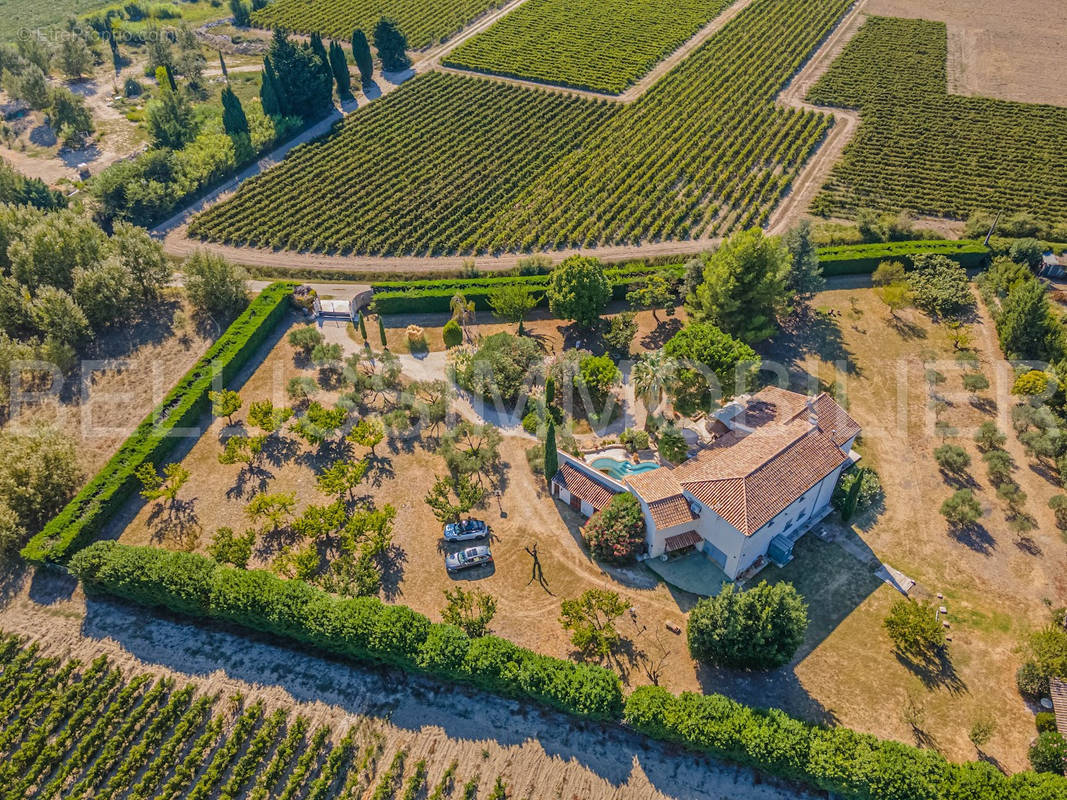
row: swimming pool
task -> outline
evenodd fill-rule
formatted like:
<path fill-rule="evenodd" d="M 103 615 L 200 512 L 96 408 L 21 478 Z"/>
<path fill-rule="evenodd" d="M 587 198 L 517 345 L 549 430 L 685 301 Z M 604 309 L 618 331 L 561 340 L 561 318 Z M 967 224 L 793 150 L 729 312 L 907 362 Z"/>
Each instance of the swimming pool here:
<path fill-rule="evenodd" d="M 659 468 L 660 464 L 649 461 L 644 461 L 636 463 L 624 460 L 607 457 L 603 457 L 592 460 L 591 466 L 617 479 L 621 479 L 629 476 L 646 472 Z"/>

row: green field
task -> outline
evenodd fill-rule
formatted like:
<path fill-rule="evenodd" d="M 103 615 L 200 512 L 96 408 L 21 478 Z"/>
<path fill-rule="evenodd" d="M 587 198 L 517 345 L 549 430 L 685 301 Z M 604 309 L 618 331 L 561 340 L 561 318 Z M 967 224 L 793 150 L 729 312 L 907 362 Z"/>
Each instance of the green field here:
<path fill-rule="evenodd" d="M 859 108 L 863 122 L 813 208 L 816 212 L 850 216 L 859 209 L 904 210 L 936 216 L 965 218 L 975 210 L 1029 212 L 1044 222 L 1053 224 L 1067 222 L 1067 108 L 947 94 L 947 32 L 943 23 L 871 17 L 809 94 L 809 100 L 820 105 Z"/>
<path fill-rule="evenodd" d="M 395 20 L 407 39 L 410 49 L 421 49 L 447 39 L 486 12 L 503 4 L 506 0 L 328 0 L 275 0 L 252 15 L 254 24 L 267 28 L 281 27 L 291 31 L 305 33 L 318 32 L 326 36 L 347 42 L 356 28 L 363 30 L 369 38 L 376 23 L 383 15 Z"/>
<path fill-rule="evenodd" d="M 654 0 L 530 0 L 485 31 L 464 43 L 447 57 L 446 65 L 614 94 L 621 93 L 718 15 L 732 0 L 680 0 L 667 4 Z"/>
<path fill-rule="evenodd" d="M 192 233 L 211 240 L 297 250 L 393 255 L 495 252 L 675 240 L 718 234 L 764 222 L 831 124 L 829 115 L 778 107 L 774 97 L 849 6 L 849 0 L 757 0 L 632 105 L 594 103 L 475 78 L 427 75 L 351 116 L 332 137 L 293 153 L 283 164 L 244 185 L 235 197 L 194 219 Z"/>
<path fill-rule="evenodd" d="M 13 44 L 22 31 L 37 30 L 47 33 L 48 28 L 61 25 L 66 19 L 99 9 L 109 4 L 107 0 L 53 0 L 46 2 L 39 0 L 0 0 L 0 42 Z"/>

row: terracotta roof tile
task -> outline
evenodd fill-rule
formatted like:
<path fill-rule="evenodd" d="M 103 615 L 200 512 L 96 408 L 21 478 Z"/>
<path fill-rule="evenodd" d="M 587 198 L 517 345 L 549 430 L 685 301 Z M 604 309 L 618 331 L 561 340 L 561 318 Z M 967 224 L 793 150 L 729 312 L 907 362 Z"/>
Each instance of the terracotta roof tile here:
<path fill-rule="evenodd" d="M 626 477 L 625 482 L 637 492 L 640 497 L 649 503 L 682 494 L 682 487 L 674 477 L 674 470 L 667 467 L 661 467 L 650 471 Z"/>
<path fill-rule="evenodd" d="M 614 495 L 618 492 L 594 480 L 583 472 L 566 463 L 561 466 L 552 481 L 565 489 L 572 495 L 590 504 L 597 511 L 601 510 L 606 507 Z"/>
<path fill-rule="evenodd" d="M 1067 682 L 1054 677 L 1050 679 L 1050 692 L 1054 710 L 1057 729 L 1062 735 L 1067 736 Z"/>
<path fill-rule="evenodd" d="M 705 448 L 689 461 L 674 470 L 674 476 L 684 488 L 702 503 L 712 508 L 729 523 L 746 535 L 751 535 L 847 460 L 841 450 L 823 433 L 802 420 L 794 420 L 786 424 L 764 428 L 741 438 L 732 437 L 732 443 Z"/>
<path fill-rule="evenodd" d="M 649 503 L 649 512 L 657 529 L 662 529 L 685 523 L 692 522 L 698 518 L 691 510 L 691 503 L 684 495 L 680 493 L 671 497 Z"/>
<path fill-rule="evenodd" d="M 700 543 L 702 537 L 695 531 L 690 531 L 665 538 L 665 550 L 668 552 L 676 551 L 685 547 L 693 546 Z"/>
<path fill-rule="evenodd" d="M 822 393 L 813 400 L 813 405 L 819 428 L 839 446 L 843 445 L 859 433 L 861 429 L 858 423 L 827 393 Z"/>

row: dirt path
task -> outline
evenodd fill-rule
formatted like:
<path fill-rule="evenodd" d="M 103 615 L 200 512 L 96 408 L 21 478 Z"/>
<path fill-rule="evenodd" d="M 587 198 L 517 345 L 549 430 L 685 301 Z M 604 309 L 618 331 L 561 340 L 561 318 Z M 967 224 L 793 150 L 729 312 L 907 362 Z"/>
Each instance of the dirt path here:
<path fill-rule="evenodd" d="M 226 696 L 238 690 L 272 708 L 285 707 L 310 717 L 315 724 L 327 723 L 343 728 L 367 723 L 383 735 L 385 753 L 406 746 L 412 758 L 426 758 L 431 775 L 439 774 L 455 759 L 461 766 L 460 774 L 480 773 L 489 782 L 502 773 L 516 797 L 579 797 L 585 800 L 720 800 L 725 797 L 743 797 L 747 800 L 806 800 L 815 796 L 744 769 L 679 752 L 616 727 L 574 723 L 567 717 L 458 687 L 444 686 L 396 672 L 384 672 L 320 658 L 246 636 L 165 618 L 143 609 L 102 600 L 87 600 L 70 580 L 51 575 L 39 575 L 13 587 L 0 614 L 0 628 L 38 640 L 46 653 L 88 660 L 103 653 L 128 672 L 148 671 L 195 682 L 201 689 Z"/>
<path fill-rule="evenodd" d="M 819 107 L 806 102 L 805 98 L 813 85 L 828 69 L 863 24 L 865 16 L 862 12 L 866 0 L 859 0 L 841 20 L 816 53 L 794 77 L 778 96 L 777 102 L 787 107 L 824 113 L 831 112 L 834 118 L 834 125 L 772 214 L 767 226 L 768 233 L 781 234 L 809 208 L 861 122 L 859 112 L 842 109 Z"/>

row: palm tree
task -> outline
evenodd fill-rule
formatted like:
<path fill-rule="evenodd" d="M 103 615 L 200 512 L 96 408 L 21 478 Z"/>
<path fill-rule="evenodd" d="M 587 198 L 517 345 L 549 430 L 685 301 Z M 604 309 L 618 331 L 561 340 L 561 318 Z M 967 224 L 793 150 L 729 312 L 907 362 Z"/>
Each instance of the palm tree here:
<path fill-rule="evenodd" d="M 670 392 L 675 383 L 677 364 L 674 359 L 664 354 L 661 349 L 643 355 L 633 366 L 630 375 L 630 380 L 636 396 L 641 399 L 650 414 L 661 404 L 664 394 Z"/>

